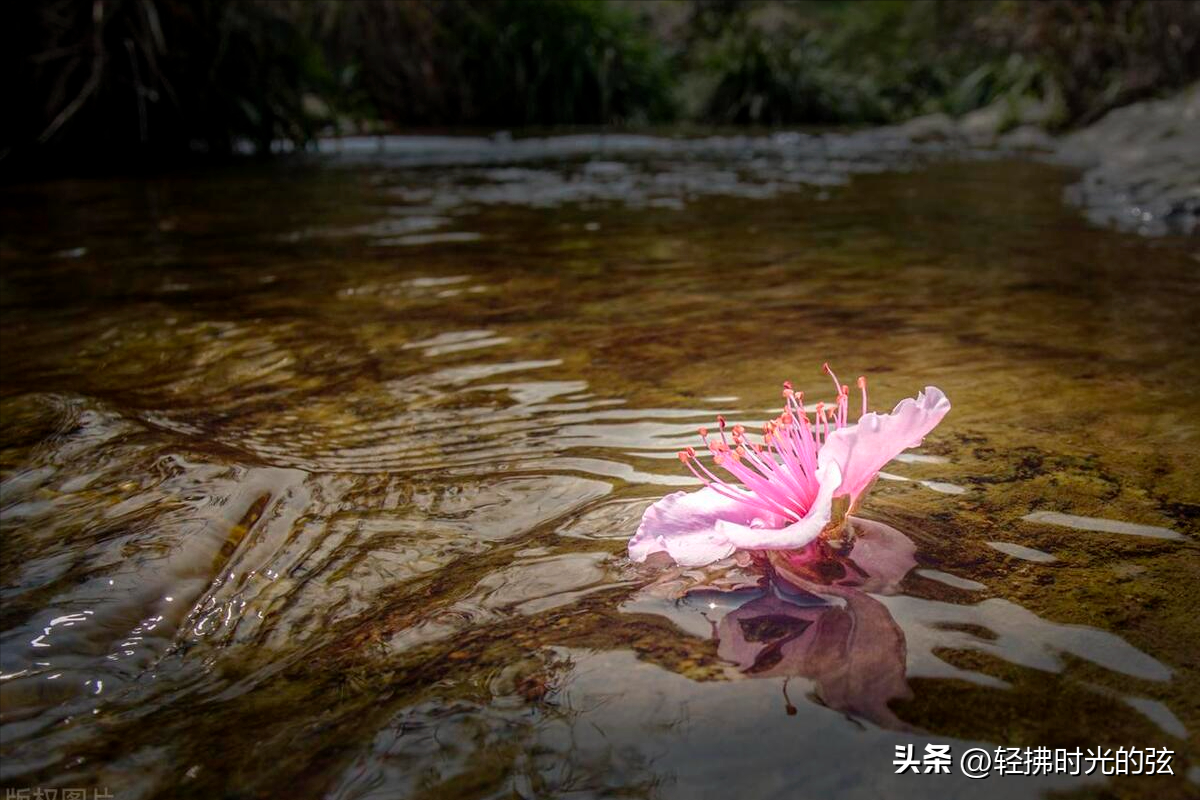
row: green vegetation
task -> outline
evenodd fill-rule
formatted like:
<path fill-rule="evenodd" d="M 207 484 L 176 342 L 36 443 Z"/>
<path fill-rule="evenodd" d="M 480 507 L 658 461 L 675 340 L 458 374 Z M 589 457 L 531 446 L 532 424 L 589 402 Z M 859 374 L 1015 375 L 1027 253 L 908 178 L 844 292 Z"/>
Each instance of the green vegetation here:
<path fill-rule="evenodd" d="M 638 125 L 677 122 L 752 124 L 864 124 L 888 122 L 939 111 L 957 115 L 998 101 L 1040 104 L 1046 125 L 1062 127 L 1091 121 L 1116 105 L 1186 85 L 1200 77 L 1200 4 L 1183 0 L 1075 0 L 960 2 L 945 0 L 819 0 L 736 2 L 729 0 L 491 0 L 267 2 L 263 0 L 49 0 L 5 5 L 0 14 L 9 66 L 0 161 L 87 159 L 232 152 L 241 146 L 267 152 L 275 141 L 302 146 L 321 133 L 442 126 Z"/>
<path fill-rule="evenodd" d="M 323 27 L 331 32 L 329 55 L 353 86 L 381 118 L 397 125 L 526 125 L 642 123 L 671 117 L 670 74 L 663 50 L 628 6 L 583 0 L 463 2 L 452 0 L 426 3 L 338 3 L 325 6 Z"/>
<path fill-rule="evenodd" d="M 701 78 L 702 91 L 691 107 L 693 115 L 706 120 L 764 123 L 881 123 L 941 111 L 955 116 L 997 101 L 1033 100 L 1053 108 L 1052 125 L 1062 126 L 1090 121 L 1116 105 L 1184 85 L 1200 77 L 1200 3 L 1126 0 L 1104 3 L 1073 0 L 974 2 L 879 0 L 828 2 L 810 1 L 789 3 L 700 3 L 695 17 L 702 34 L 687 67 Z"/>

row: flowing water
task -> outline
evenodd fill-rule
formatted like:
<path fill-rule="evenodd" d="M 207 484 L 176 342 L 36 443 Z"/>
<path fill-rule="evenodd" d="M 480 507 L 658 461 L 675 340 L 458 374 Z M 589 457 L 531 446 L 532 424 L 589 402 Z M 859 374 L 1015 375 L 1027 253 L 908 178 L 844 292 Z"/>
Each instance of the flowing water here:
<path fill-rule="evenodd" d="M 1074 173 L 1047 163 L 898 146 L 850 134 L 813 151 L 797 138 L 676 142 L 614 137 L 601 158 L 585 138 L 349 147 L 312 158 L 153 178 L 9 186 L 2 191 L 3 390 L 0 401 L 2 785 L 99 789 L 123 800 L 146 797 L 1026 797 L 1182 797 L 1200 794 L 1200 457 L 1200 268 L 1193 241 L 1144 238 L 1093 228 L 1061 198 Z M 847 376 L 866 374 L 880 410 L 932 383 L 947 392 L 954 409 L 922 446 L 889 465 L 862 508 L 854 545 L 783 581 L 746 557 L 703 571 L 627 562 L 624 545 L 651 500 L 695 484 L 674 455 L 717 415 L 758 423 L 773 413 L 785 378 L 817 400 L 829 393 L 823 360 Z M 967 747 L 1172 749 L 1174 777 L 894 775 L 895 746 L 934 744 Z"/>

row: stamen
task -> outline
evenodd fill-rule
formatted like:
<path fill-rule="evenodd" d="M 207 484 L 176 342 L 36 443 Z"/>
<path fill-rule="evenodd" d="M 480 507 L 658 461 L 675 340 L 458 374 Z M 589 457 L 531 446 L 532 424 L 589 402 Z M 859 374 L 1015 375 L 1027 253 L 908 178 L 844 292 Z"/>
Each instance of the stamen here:
<path fill-rule="evenodd" d="M 823 364 L 823 371 L 827 373 L 832 378 L 836 392 L 840 392 L 841 384 L 827 362 Z"/>
<path fill-rule="evenodd" d="M 719 494 L 754 509 L 771 513 L 778 513 L 775 509 L 759 500 L 754 494 L 737 489 L 720 480 L 714 475 L 697 459 L 689 459 L 685 463 L 696 478 Z"/>
<path fill-rule="evenodd" d="M 857 380 L 857 384 L 862 393 L 862 410 L 860 416 L 867 414 L 867 384 L 865 376 L 859 376 Z"/>
<path fill-rule="evenodd" d="M 714 462 L 747 484 L 748 490 L 738 489 L 719 479 L 697 459 L 688 460 L 687 465 L 694 475 L 711 488 L 726 497 L 758 510 L 777 515 L 790 516 L 800 519 L 802 515 L 766 492 L 755 491 L 755 487 L 749 484 L 755 483 L 753 478 L 746 474 L 746 470 L 735 463 L 730 463 L 726 467 L 724 458 L 714 454 Z"/>
<path fill-rule="evenodd" d="M 756 515 L 764 513 L 798 520 L 804 517 L 819 491 L 816 479 L 819 452 L 833 430 L 845 427 L 848 423 L 849 386 L 841 384 L 827 363 L 822 368 L 833 379 L 838 398 L 832 407 L 818 401 L 811 421 L 804 405 L 804 394 L 794 389 L 790 381 L 783 382 L 784 407 L 778 416 L 763 423 L 761 444 L 747 438 L 745 426 L 740 424 L 730 426 L 723 415 L 718 415 L 719 438 L 710 438 L 708 427 L 697 428 L 716 466 L 724 469 L 732 478 L 731 482 L 720 479 L 697 458 L 695 449 L 690 446 L 678 454 L 680 459 L 696 477 L 719 494 L 744 506 Z M 863 396 L 863 414 L 867 406 L 865 378 L 858 378 L 858 384 Z"/>

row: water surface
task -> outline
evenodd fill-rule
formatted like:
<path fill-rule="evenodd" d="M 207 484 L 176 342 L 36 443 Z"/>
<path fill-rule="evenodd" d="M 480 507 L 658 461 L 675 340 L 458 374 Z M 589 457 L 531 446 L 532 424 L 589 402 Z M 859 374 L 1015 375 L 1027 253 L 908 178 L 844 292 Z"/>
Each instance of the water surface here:
<path fill-rule="evenodd" d="M 576 140 L 536 144 L 351 148 L 306 161 L 136 179 L 11 186 L 3 189 L 3 381 L 0 428 L 3 524 L 0 776 L 5 786 L 106 787 L 117 797 L 545 797 L 907 797 L 951 796 L 1182 797 L 1196 792 L 1200 721 L 1199 603 L 1200 285 L 1194 242 L 1145 239 L 1091 227 L 1060 198 L 1075 174 L 1051 165 L 855 138 L 666 145 L 616 139 L 598 156 Z M 785 378 L 817 400 L 829 393 L 823 360 L 847 376 L 867 373 L 878 409 L 933 383 L 947 392 L 955 408 L 918 451 L 889 465 L 861 511 L 872 536 L 781 589 L 745 560 L 704 572 L 627 563 L 623 548 L 649 501 L 694 484 L 673 455 L 718 413 L 749 423 L 771 415 Z M 895 745 L 1167 748 L 1175 750 L 1175 778 L 893 776 Z"/>

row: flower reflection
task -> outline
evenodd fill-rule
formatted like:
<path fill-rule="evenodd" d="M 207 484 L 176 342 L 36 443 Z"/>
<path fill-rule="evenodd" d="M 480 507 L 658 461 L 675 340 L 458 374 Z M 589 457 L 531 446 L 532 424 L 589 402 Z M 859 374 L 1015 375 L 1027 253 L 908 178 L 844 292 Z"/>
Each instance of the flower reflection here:
<path fill-rule="evenodd" d="M 810 682 L 812 699 L 856 718 L 894 729 L 909 728 L 889 709 L 889 702 L 911 696 L 905 677 L 906 651 L 904 634 L 884 604 L 871 595 L 895 594 L 906 574 L 915 566 L 915 546 L 907 536 L 885 524 L 850 517 L 846 524 L 853 527 L 853 542 L 840 550 L 821 539 L 798 551 L 771 551 L 749 559 L 745 553 L 710 570 L 667 574 L 655 584 L 654 593 L 672 595 L 705 618 L 718 642 L 718 655 L 748 678 L 801 678 Z M 789 714 L 795 712 L 788 699 Z"/>
<path fill-rule="evenodd" d="M 1054 674 L 1064 672 L 1069 659 L 1080 659 L 1108 671 L 1142 681 L 1166 682 L 1172 679 L 1173 669 L 1112 633 L 1090 627 L 1049 621 L 1000 596 L 969 603 L 948 602 L 909 593 L 922 584 L 902 585 L 915 564 L 915 545 L 906 535 L 886 525 L 851 516 L 845 521 L 850 533 L 841 547 L 821 539 L 798 551 L 741 552 L 705 568 L 668 568 L 623 610 L 665 615 L 688 634 L 716 640 L 716 655 L 728 665 L 733 677 L 781 679 L 788 712 L 794 713 L 798 681 L 808 699 L 863 722 L 898 730 L 912 729 L 890 709 L 894 702 L 912 697 L 908 680 L 954 681 L 958 691 L 967 684 L 994 690 L 1012 690 L 1016 686 L 987 668 L 969 668 L 942 657 L 944 652 L 974 652 L 1019 668 Z M 1123 698 L 1134 708 L 1146 708 L 1145 698 L 1133 694 Z M 1088 692 L 1113 693 L 1089 682 L 1082 687 Z"/>
<path fill-rule="evenodd" d="M 854 520 L 856 536 L 853 548 L 842 556 L 820 541 L 804 553 L 770 553 L 766 593 L 723 616 L 718 625 L 719 655 L 750 677 L 799 677 L 812 681 L 812 695 L 824 705 L 889 728 L 907 728 L 888 708 L 891 701 L 911 696 L 905 677 L 905 636 L 885 606 L 866 592 L 892 592 L 914 564 L 912 542 L 898 531 L 880 523 Z"/>

